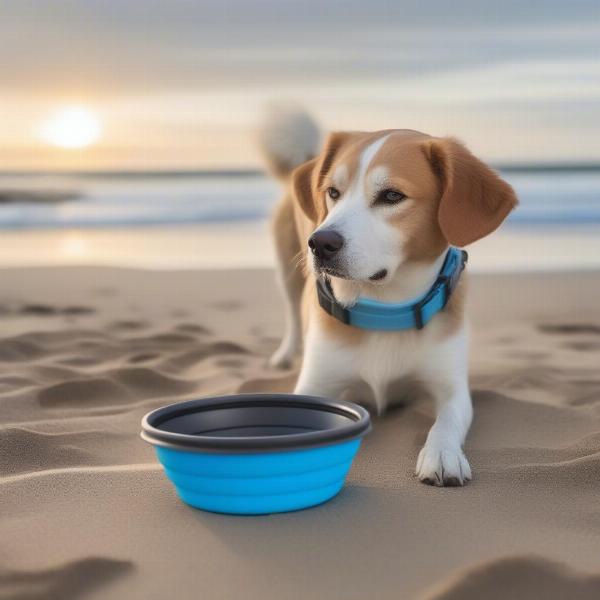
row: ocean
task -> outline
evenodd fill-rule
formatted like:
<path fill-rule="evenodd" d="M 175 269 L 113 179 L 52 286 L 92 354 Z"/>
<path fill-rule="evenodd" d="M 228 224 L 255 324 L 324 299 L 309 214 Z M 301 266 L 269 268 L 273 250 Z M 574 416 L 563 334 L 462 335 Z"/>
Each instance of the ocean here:
<path fill-rule="evenodd" d="M 278 184 L 262 174 L 251 172 L 187 172 L 183 173 L 29 174 L 0 174 L 0 201 L 18 195 L 19 201 L 0 202 L 0 229 L 102 228 L 261 221 L 269 215 L 280 193 Z M 600 230 L 600 168 L 508 169 L 501 173 L 515 187 L 521 204 L 509 218 L 506 227 L 566 227 L 598 225 Z"/>

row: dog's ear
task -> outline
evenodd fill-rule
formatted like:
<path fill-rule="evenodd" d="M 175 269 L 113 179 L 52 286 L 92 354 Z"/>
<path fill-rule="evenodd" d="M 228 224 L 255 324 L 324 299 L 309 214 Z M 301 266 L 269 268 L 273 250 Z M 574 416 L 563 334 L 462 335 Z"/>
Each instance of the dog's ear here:
<path fill-rule="evenodd" d="M 315 193 L 313 191 L 313 184 L 314 174 L 320 158 L 316 157 L 304 163 L 295 169 L 292 175 L 292 189 L 294 198 L 308 219 L 313 223 L 317 223 L 318 219 L 317 200 Z"/>
<path fill-rule="evenodd" d="M 501 224 L 518 202 L 512 187 L 456 140 L 451 138 L 430 139 L 426 144 L 425 152 L 434 170 L 441 182 L 442 194 L 438 211 L 438 221 L 443 234 L 450 245 L 465 246 L 491 233 Z"/>
<path fill-rule="evenodd" d="M 323 220 L 327 211 L 322 188 L 323 184 L 323 179 L 330 169 L 335 155 L 341 146 L 351 134 L 343 132 L 333 132 L 327 137 L 323 150 L 317 157 L 304 163 L 295 169 L 292 175 L 292 188 L 294 196 L 302 210 L 309 220 L 316 224 Z"/>

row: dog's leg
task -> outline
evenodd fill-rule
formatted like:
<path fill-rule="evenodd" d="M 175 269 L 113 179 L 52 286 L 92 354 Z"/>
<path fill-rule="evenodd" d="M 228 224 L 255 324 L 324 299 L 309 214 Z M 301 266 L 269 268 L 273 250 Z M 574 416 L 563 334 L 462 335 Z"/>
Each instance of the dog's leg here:
<path fill-rule="evenodd" d="M 340 347 L 340 345 L 325 337 L 315 328 L 309 328 L 305 343 L 305 349 L 302 367 L 294 392 L 297 394 L 327 396 L 325 397 L 336 398 L 340 396 L 356 378 L 353 352 L 347 348 Z"/>
<path fill-rule="evenodd" d="M 276 253 L 276 260 L 277 278 L 284 299 L 285 311 L 285 332 L 279 347 L 272 356 L 269 363 L 272 367 L 281 368 L 289 368 L 294 358 L 302 348 L 302 328 L 300 308 L 303 288 L 305 281 L 301 268 L 297 264 L 300 251 L 300 244 L 295 226 L 293 207 L 289 199 L 285 199 L 277 208 L 273 222 L 273 236 Z"/>
<path fill-rule="evenodd" d="M 435 401 L 436 419 L 428 434 L 426 442 L 418 457 L 416 469 L 416 474 L 422 482 L 437 486 L 459 486 L 471 479 L 471 470 L 462 448 L 467 433 L 472 419 L 472 406 L 468 383 L 468 343 L 466 329 L 463 328 L 454 336 L 438 346 L 427 357 L 427 364 L 422 367 L 419 374 Z"/>

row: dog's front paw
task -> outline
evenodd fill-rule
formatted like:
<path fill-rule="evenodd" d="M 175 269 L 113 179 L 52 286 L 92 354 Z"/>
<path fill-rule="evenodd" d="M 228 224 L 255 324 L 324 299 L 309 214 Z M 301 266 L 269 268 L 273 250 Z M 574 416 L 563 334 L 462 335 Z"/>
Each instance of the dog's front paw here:
<path fill-rule="evenodd" d="M 416 474 L 421 481 L 430 485 L 439 486 L 463 486 L 467 481 L 471 479 L 471 468 L 461 448 L 427 445 L 425 445 L 420 452 L 418 457 L 416 469 Z"/>

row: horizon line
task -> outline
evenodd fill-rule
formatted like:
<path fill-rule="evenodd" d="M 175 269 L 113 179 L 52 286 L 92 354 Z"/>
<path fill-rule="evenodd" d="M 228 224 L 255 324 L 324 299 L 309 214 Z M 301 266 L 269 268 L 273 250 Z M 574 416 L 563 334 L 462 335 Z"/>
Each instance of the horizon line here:
<path fill-rule="evenodd" d="M 215 169 L 207 168 L 187 169 L 165 168 L 163 169 L 84 169 L 80 170 L 68 169 L 14 169 L 0 170 L 0 176 L 34 176 L 39 177 L 56 175 L 82 177 L 132 178 L 139 177 L 193 177 L 202 176 L 245 177 L 249 176 L 254 177 L 268 174 L 264 169 L 254 168 L 229 168 Z M 531 162 L 490 164 L 495 170 L 506 172 L 557 172 L 566 171 L 583 172 L 600 171 L 600 162 L 586 162 Z"/>

